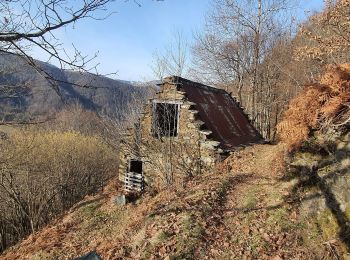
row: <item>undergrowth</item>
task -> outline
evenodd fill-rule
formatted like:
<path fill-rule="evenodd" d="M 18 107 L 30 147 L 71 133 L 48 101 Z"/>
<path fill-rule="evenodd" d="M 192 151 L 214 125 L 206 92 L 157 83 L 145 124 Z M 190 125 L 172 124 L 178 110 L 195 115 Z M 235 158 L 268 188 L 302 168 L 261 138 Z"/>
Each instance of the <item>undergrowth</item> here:
<path fill-rule="evenodd" d="M 344 64 L 340 65 L 332 65 L 327 67 L 326 71 L 317 83 L 310 84 L 296 97 L 291 101 L 289 107 L 285 112 L 283 119 L 277 126 L 278 134 L 282 141 L 287 144 L 289 151 L 297 150 L 308 138 L 312 136 L 312 132 L 317 130 L 328 131 L 333 128 L 339 128 L 344 127 L 349 123 L 350 111 L 349 105 L 350 103 L 350 64 Z"/>

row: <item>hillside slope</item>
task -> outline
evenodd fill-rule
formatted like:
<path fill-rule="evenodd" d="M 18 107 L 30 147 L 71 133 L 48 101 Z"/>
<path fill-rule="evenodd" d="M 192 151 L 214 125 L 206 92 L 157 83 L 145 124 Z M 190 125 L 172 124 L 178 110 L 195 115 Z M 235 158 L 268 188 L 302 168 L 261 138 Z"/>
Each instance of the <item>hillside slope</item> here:
<path fill-rule="evenodd" d="M 148 193 L 133 204 L 119 206 L 113 205 L 112 198 L 121 192 L 119 184 L 115 181 L 111 182 L 102 193 L 94 197 L 89 197 L 74 207 L 63 217 L 4 253 L 0 259 L 71 259 L 94 250 L 105 259 L 253 259 L 331 259 L 342 254 L 338 239 L 326 241 L 315 219 L 307 216 L 299 211 L 299 201 L 294 193 L 298 180 L 291 178 L 285 178 L 284 151 L 283 146 L 256 145 L 237 152 L 217 167 L 216 172 L 209 175 L 199 176 L 180 186 L 166 189 L 157 194 Z"/>
<path fill-rule="evenodd" d="M 36 61 L 44 71 L 53 77 L 57 82 L 57 91 L 52 86 L 49 80 L 40 75 L 34 68 L 30 66 L 22 59 L 16 55 L 0 54 L 0 119 L 6 120 L 23 119 L 28 119 L 49 114 L 61 109 L 68 104 L 79 103 L 83 108 L 115 116 L 122 116 L 126 105 L 133 99 L 142 99 L 147 89 L 140 85 L 120 80 L 116 80 L 101 76 L 97 76 L 92 74 L 75 72 L 67 70 L 62 70 L 54 66 L 44 62 Z"/>

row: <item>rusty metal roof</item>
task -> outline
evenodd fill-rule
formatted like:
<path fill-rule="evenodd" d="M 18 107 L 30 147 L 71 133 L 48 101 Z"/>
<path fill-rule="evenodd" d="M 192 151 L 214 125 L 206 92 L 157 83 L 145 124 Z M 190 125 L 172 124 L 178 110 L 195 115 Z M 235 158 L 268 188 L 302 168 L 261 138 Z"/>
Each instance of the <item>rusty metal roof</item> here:
<path fill-rule="evenodd" d="M 177 84 L 179 89 L 185 92 L 188 100 L 196 104 L 195 109 L 199 111 L 200 120 L 204 122 L 206 127 L 212 132 L 211 136 L 215 140 L 221 143 L 220 147 L 226 150 L 231 150 L 238 146 L 247 144 L 260 142 L 263 140 L 261 136 L 251 123 L 243 110 L 233 98 L 224 90 L 211 87 L 182 78 L 178 77 L 171 77 L 173 83 Z"/>

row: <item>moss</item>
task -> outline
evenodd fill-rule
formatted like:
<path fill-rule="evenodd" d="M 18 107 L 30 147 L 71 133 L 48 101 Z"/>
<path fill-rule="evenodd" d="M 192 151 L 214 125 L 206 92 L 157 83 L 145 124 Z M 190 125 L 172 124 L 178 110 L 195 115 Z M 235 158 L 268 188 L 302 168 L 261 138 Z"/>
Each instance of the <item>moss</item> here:
<path fill-rule="evenodd" d="M 347 219 L 350 221 L 350 206 L 347 206 L 344 213 Z"/>
<path fill-rule="evenodd" d="M 192 192 L 191 190 L 185 198 L 187 200 L 197 200 L 201 198 L 205 195 L 205 191 L 203 190 L 193 190 Z"/>
<path fill-rule="evenodd" d="M 110 217 L 111 216 L 107 213 L 100 210 L 96 210 L 93 215 L 83 221 L 83 225 L 88 229 L 91 229 L 88 227 L 91 227 L 93 229 L 99 229 L 103 227 Z"/>
<path fill-rule="evenodd" d="M 184 213 L 181 218 L 181 232 L 174 236 L 170 233 L 164 230 L 158 231 L 155 235 L 150 238 L 146 240 L 141 240 L 145 245 L 142 252 L 141 259 L 151 259 L 158 252 L 157 248 L 166 242 L 170 238 L 176 238 L 176 249 L 174 253 L 169 259 L 194 259 L 196 251 L 198 245 L 202 240 L 204 230 L 195 217 L 195 216 Z M 162 220 L 158 218 L 157 222 L 162 222 Z"/>
<path fill-rule="evenodd" d="M 303 241 L 306 246 L 313 246 L 319 243 L 316 241 L 319 241 L 322 236 L 322 232 L 319 227 L 318 223 L 313 220 L 315 220 L 314 216 L 310 216 L 310 217 L 305 218 L 304 222 L 307 223 L 307 224 L 303 230 Z"/>
<path fill-rule="evenodd" d="M 306 196 L 311 196 L 309 197 L 316 196 L 321 192 L 320 188 L 316 185 L 305 185 L 304 187 L 300 188 L 300 190 L 304 191 Z"/>
<path fill-rule="evenodd" d="M 142 246 L 142 245 L 145 241 L 146 235 L 146 225 L 141 228 L 141 229 L 137 231 L 130 241 L 132 241 L 132 243 L 131 245 L 133 249 L 136 249 Z"/>
<path fill-rule="evenodd" d="M 295 159 L 299 159 L 305 161 L 314 162 L 312 161 L 317 161 L 323 158 L 322 157 L 322 156 L 316 153 L 311 152 L 307 152 L 305 151 L 303 152 L 297 152 L 295 155 Z"/>
<path fill-rule="evenodd" d="M 340 230 L 340 228 L 338 224 L 336 219 L 332 213 L 331 210 L 327 209 L 326 209 L 322 212 L 321 212 L 317 218 L 317 222 L 323 235 L 324 239 L 331 239 L 338 236 L 338 234 Z"/>
<path fill-rule="evenodd" d="M 135 249 L 142 246 L 142 251 L 140 257 L 140 259 L 152 259 L 158 254 L 158 250 L 168 239 L 172 237 L 172 234 L 168 232 L 165 230 L 160 230 L 150 237 L 146 237 L 146 228 L 147 224 L 133 237 L 132 241 L 134 241 L 132 244 L 132 248 Z M 157 218 L 153 223 L 149 222 L 148 225 L 152 225 L 155 221 L 158 224 L 163 225 L 161 224 L 166 224 L 166 218 Z"/>
<path fill-rule="evenodd" d="M 323 175 L 328 174 L 335 171 L 336 169 L 335 165 L 331 164 L 329 165 L 328 165 L 322 168 L 318 171 L 318 174 Z"/>
<path fill-rule="evenodd" d="M 248 196 L 247 199 L 244 204 L 245 204 L 245 208 L 250 209 L 254 209 L 252 208 L 256 207 L 257 203 L 258 202 L 256 197 L 252 196 Z"/>
<path fill-rule="evenodd" d="M 252 254 L 252 255 L 254 258 L 258 258 L 259 254 L 258 250 L 256 250 L 260 247 L 268 248 L 268 243 L 264 240 L 260 234 L 255 234 L 250 238 L 249 242 Z"/>
<path fill-rule="evenodd" d="M 213 210 L 212 206 L 208 204 L 204 204 L 206 205 L 203 205 L 202 209 L 201 209 L 203 217 L 206 218 L 210 216 L 212 214 Z"/>
<path fill-rule="evenodd" d="M 283 221 L 285 216 L 285 211 L 281 208 L 279 209 L 277 209 L 271 212 L 270 213 L 266 221 L 266 225 L 267 224 L 271 226 L 273 226 L 275 225 L 281 221 Z"/>

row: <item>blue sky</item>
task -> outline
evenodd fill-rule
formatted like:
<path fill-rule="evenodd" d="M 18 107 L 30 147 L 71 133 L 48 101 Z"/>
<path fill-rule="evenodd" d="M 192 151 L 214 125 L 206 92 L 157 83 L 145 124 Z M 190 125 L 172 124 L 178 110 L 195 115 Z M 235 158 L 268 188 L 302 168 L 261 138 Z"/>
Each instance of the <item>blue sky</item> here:
<path fill-rule="evenodd" d="M 157 50 L 161 50 L 169 41 L 174 31 L 181 31 L 189 43 L 192 39 L 193 32 L 200 30 L 204 23 L 204 16 L 210 9 L 210 4 L 211 0 L 166 0 L 162 1 L 142 0 L 138 0 L 142 4 L 141 8 L 132 1 L 118 0 L 109 5 L 109 12 L 117 12 L 105 20 L 100 21 L 92 20 L 85 20 L 78 23 L 74 26 L 74 29 L 70 26 L 57 32 L 57 36 L 69 51 L 73 43 L 83 54 L 92 55 L 97 52 L 99 53 L 94 62 L 99 64 L 99 73 L 104 74 L 113 72 L 117 72 L 116 78 L 126 80 L 151 80 L 153 77 L 150 67 L 153 53 Z M 309 0 L 307 1 L 301 1 L 302 5 L 299 16 L 304 17 L 304 9 L 313 12 L 321 9 L 323 5 L 323 0 Z M 34 51 L 33 56 L 44 61 L 44 57 L 41 52 Z"/>

